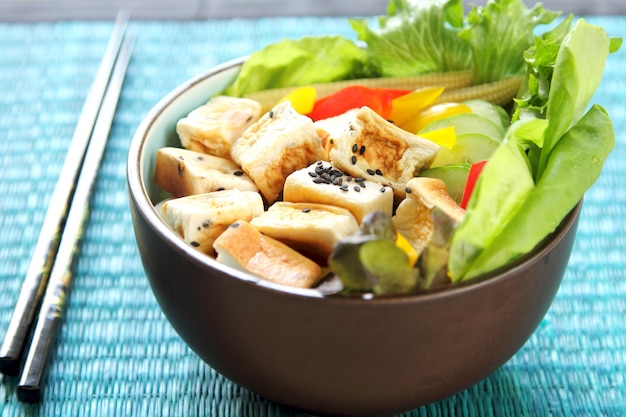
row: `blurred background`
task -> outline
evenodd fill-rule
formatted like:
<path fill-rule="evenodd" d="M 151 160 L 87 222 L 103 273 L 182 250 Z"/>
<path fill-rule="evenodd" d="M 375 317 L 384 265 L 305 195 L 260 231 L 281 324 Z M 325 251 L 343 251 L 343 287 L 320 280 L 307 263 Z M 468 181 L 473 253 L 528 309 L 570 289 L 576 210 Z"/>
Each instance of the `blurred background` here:
<path fill-rule="evenodd" d="M 134 19 L 179 20 L 218 18 L 218 19 L 238 17 L 247 18 L 266 16 L 364 16 L 381 14 L 385 12 L 389 0 L 363 0 L 353 1 L 331 0 L 0 0 L 0 21 L 17 22 L 67 20 L 113 19 L 120 9 L 127 10 Z M 545 0 L 540 3 L 553 10 L 561 10 L 579 15 L 597 15 L 626 14 L 626 0 Z M 482 5 L 486 1 L 476 0 L 464 2 L 468 5 L 475 4 Z M 526 0 L 529 7 L 538 1 Z"/>

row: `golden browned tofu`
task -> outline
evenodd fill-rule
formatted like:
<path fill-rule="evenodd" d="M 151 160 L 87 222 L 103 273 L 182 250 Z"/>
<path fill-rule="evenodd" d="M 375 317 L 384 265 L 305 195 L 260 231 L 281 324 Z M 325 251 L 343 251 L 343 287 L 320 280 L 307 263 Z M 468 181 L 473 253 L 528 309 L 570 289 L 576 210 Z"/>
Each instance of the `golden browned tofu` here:
<path fill-rule="evenodd" d="M 275 202 L 267 211 L 251 220 L 251 224 L 264 234 L 282 242 L 302 253 L 314 255 L 320 257 L 326 261 L 338 241 L 359 231 L 359 224 L 349 210 L 336 206 L 327 204 L 280 202 Z"/>
<path fill-rule="evenodd" d="M 390 186 L 399 197 L 404 197 L 407 182 L 422 170 L 428 168 L 434 160 L 440 147 L 435 143 L 403 130 L 380 116 L 368 107 L 362 107 L 358 111 L 351 113 L 352 117 L 346 121 L 346 128 L 334 135 L 334 143 L 329 152 L 330 161 L 335 167 L 356 177 L 361 177 Z"/>
<path fill-rule="evenodd" d="M 257 121 L 261 114 L 261 104 L 251 99 L 222 96 L 217 96 L 212 98 L 205 104 L 193 110 L 185 117 L 179 120 L 176 127 L 181 143 L 184 148 L 221 157 L 230 159 L 230 150 L 232 143 L 239 138 L 250 125 Z"/>
<path fill-rule="evenodd" d="M 267 280 L 284 285 L 302 288 L 311 288 L 320 281 L 321 271 L 320 266 L 311 260 L 277 240 L 264 235 L 248 222 L 244 221 L 238 221 L 227 228 L 214 243 L 214 247 L 217 254 L 217 260 L 232 267 L 248 272 Z"/>
<path fill-rule="evenodd" d="M 278 200 L 282 192 L 285 179 L 293 172 L 323 158 L 324 154 L 320 139 L 311 119 L 296 112 L 288 101 L 284 101 L 276 106 L 245 131 L 241 138 L 234 143 L 231 150 L 231 157 L 255 183 L 266 200 L 270 204 Z"/>

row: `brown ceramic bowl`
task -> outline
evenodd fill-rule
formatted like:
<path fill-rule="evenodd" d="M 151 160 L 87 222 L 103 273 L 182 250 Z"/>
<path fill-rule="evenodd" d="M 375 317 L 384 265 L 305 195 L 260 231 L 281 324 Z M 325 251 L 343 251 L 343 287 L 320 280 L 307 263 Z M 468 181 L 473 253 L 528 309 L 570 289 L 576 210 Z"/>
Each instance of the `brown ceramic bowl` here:
<path fill-rule="evenodd" d="M 177 120 L 218 92 L 233 79 L 243 60 L 236 60 L 220 66 L 179 86 L 155 106 L 138 129 L 130 147 L 127 170 L 133 224 L 142 261 L 153 292 L 164 313 L 182 339 L 211 367 L 234 382 L 273 401 L 315 414 L 355 416 L 391 415 L 445 398 L 482 380 L 508 361 L 531 336 L 548 310 L 559 286 L 568 262 L 575 236 L 580 204 L 570 213 L 557 230 L 529 255 L 502 270 L 463 285 L 427 294 L 384 297 L 368 299 L 337 296 L 323 297 L 317 291 L 296 290 L 265 283 L 204 256 L 183 242 L 161 220 L 152 205 L 163 197 L 153 182 L 153 170 L 158 147 L 179 145 L 174 126 Z"/>

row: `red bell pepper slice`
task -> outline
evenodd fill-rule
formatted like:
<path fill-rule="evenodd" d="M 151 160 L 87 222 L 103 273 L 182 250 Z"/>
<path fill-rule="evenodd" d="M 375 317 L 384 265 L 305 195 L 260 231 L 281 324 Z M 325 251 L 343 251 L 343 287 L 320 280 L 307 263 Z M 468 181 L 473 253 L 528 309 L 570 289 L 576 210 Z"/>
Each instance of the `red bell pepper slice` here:
<path fill-rule="evenodd" d="M 356 85 L 343 88 L 335 93 L 320 99 L 316 102 L 311 112 L 307 115 L 314 121 L 336 116 L 344 113 L 352 109 L 367 106 L 384 118 L 388 119 L 391 113 L 393 99 L 402 95 L 407 94 L 411 91 L 409 90 L 375 88 Z"/>
<path fill-rule="evenodd" d="M 472 164 L 469 171 L 468 176 L 460 205 L 463 209 L 466 209 L 468 203 L 472 193 L 474 189 L 478 178 L 488 160 L 482 160 L 484 161 L 479 161 Z"/>

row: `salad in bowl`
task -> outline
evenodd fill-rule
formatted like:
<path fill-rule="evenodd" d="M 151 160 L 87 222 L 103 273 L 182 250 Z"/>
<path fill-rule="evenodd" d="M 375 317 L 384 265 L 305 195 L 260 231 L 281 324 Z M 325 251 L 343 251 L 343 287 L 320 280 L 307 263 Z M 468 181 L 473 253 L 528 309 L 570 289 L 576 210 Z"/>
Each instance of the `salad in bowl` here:
<path fill-rule="evenodd" d="M 500 269 L 532 251 L 557 228 L 597 179 L 616 139 L 610 117 L 600 105 L 591 103 L 607 58 L 621 46 L 621 39 L 610 38 L 602 27 L 537 6 L 528 9 L 520 0 L 494 0 L 465 14 L 461 0 L 415 2 L 392 0 L 387 14 L 376 19 L 349 19 L 358 41 L 335 35 L 282 40 L 250 55 L 227 86 L 176 122 L 179 145 L 157 150 L 154 179 L 164 193 L 156 206 L 163 220 L 189 245 L 220 262 L 260 278 L 293 287 L 314 289 L 325 294 L 379 295 L 430 291 L 470 280 Z"/>

